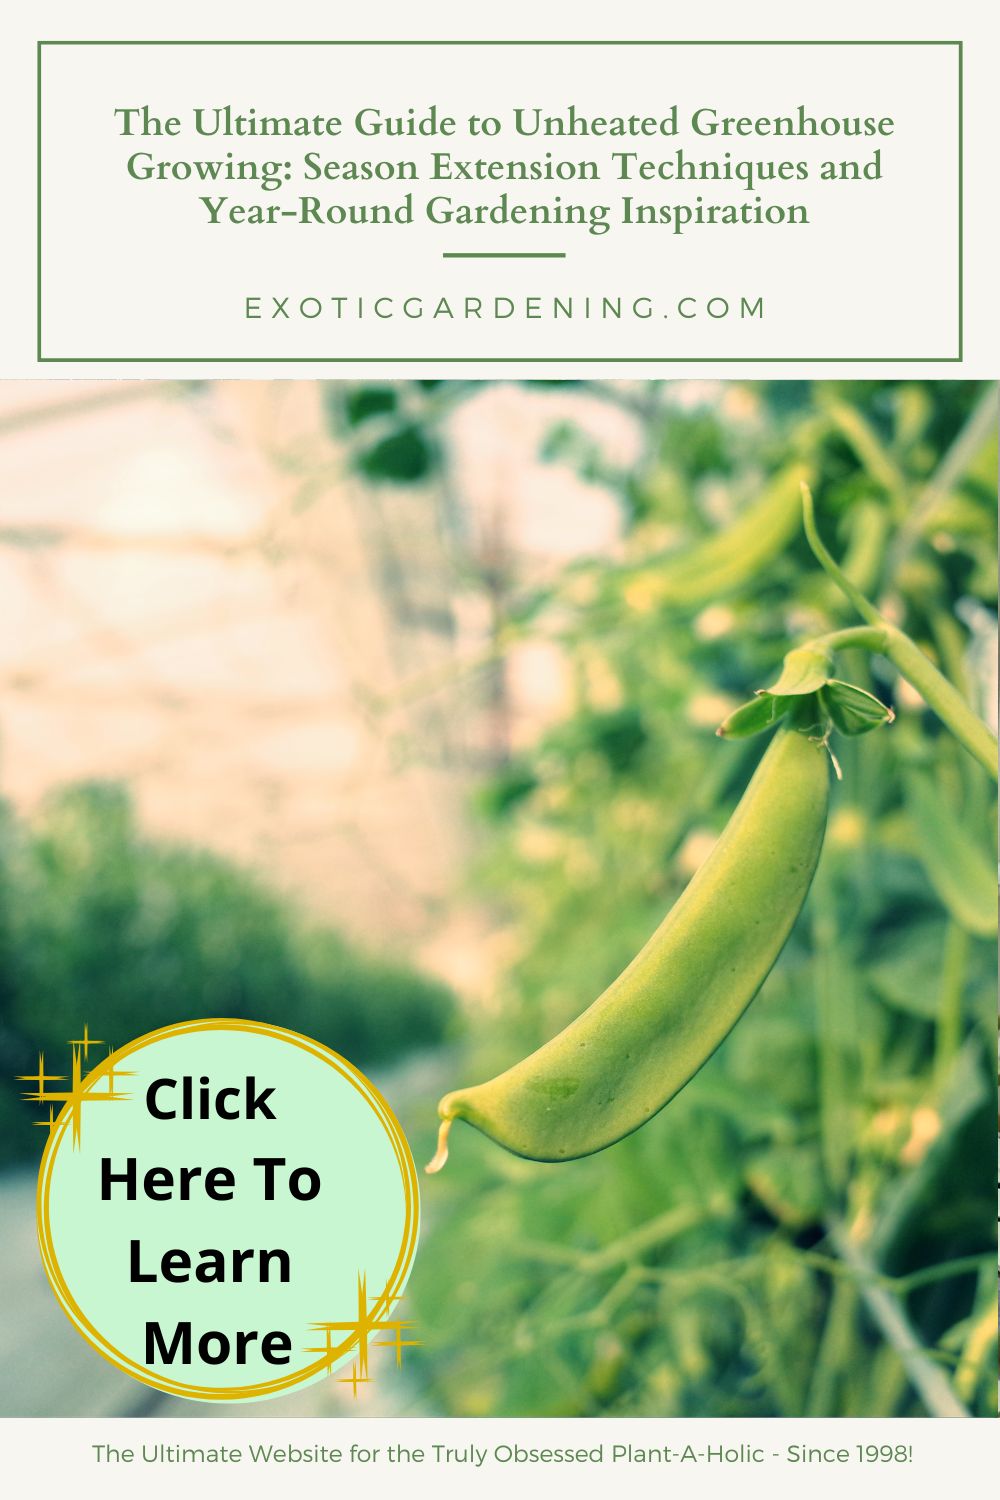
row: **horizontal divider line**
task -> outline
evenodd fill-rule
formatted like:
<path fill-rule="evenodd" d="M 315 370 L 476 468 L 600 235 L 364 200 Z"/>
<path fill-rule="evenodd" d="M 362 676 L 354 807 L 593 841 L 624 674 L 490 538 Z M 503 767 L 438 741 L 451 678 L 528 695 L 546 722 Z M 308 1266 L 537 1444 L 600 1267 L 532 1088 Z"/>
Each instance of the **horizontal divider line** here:
<path fill-rule="evenodd" d="M 648 46 L 706 47 L 711 46 L 880 46 L 962 46 L 959 38 L 758 38 L 607 38 L 603 39 L 419 38 L 297 38 L 227 38 L 223 39 L 193 38 L 82 38 L 41 38 L 37 46 L 396 46 L 582 46 L 613 47 Z"/>
<path fill-rule="evenodd" d="M 744 356 L 671 356 L 652 354 L 640 356 L 586 356 L 576 355 L 526 356 L 478 355 L 444 356 L 429 354 L 421 356 L 328 356 L 324 355 L 202 356 L 59 356 L 45 355 L 38 351 L 35 362 L 39 364 L 217 364 L 244 363 L 287 364 L 335 363 L 356 364 L 592 364 L 901 364 L 963 363 L 963 355 L 911 356 L 806 356 Z"/>
<path fill-rule="evenodd" d="M 442 258 L 566 258 L 566 252 L 528 252 L 442 252 Z"/>

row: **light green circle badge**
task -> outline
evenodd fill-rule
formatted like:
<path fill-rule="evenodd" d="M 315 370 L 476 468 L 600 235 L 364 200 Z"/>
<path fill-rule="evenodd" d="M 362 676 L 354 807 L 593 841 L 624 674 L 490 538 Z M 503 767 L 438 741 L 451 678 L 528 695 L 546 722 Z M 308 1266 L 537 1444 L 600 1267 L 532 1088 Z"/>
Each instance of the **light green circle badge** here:
<path fill-rule="evenodd" d="M 37 1099 L 65 1101 L 51 1129 L 40 1169 L 37 1204 L 39 1236 L 45 1270 L 61 1305 L 82 1336 L 108 1360 L 137 1379 L 168 1393 L 205 1401 L 267 1398 L 322 1378 L 350 1362 L 349 1385 L 367 1380 L 371 1347 L 388 1344 L 397 1354 L 413 1341 L 397 1307 L 415 1253 L 418 1222 L 417 1178 L 409 1147 L 389 1106 L 368 1080 L 346 1060 L 309 1038 L 268 1024 L 222 1019 L 176 1025 L 145 1035 L 90 1067 L 88 1041 L 74 1044 L 71 1087 L 47 1094 L 43 1063 Z"/>

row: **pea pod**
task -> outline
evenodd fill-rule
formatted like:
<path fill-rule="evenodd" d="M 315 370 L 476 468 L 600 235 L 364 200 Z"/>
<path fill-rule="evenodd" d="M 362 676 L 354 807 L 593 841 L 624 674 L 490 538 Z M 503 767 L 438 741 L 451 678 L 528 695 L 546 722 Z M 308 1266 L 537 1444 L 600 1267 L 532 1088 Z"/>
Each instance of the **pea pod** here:
<path fill-rule="evenodd" d="M 852 511 L 849 543 L 842 564 L 845 574 L 862 593 L 870 595 L 877 590 L 886 554 L 888 537 L 891 523 L 888 508 L 873 501 L 863 501 Z"/>
<path fill-rule="evenodd" d="M 427 1170 L 439 1170 L 447 1156 L 447 1136 L 452 1120 L 463 1119 L 509 1150 L 528 1159 L 556 1162 L 590 1155 L 640 1128 L 682 1088 L 724 1039 L 754 997 L 780 953 L 808 891 L 822 845 L 828 801 L 829 772 L 825 746 L 788 726 L 773 739 L 722 836 L 664 921 L 630 965 L 586 1011 L 547 1044 L 488 1083 L 448 1093 L 439 1104 L 441 1123 L 438 1154 Z"/>
<path fill-rule="evenodd" d="M 801 514 L 801 486 L 809 471 L 801 465 L 794 465 L 778 473 L 755 502 L 744 509 L 730 525 L 689 548 L 664 556 L 633 570 L 625 589 L 625 598 L 639 602 L 645 608 L 659 606 L 691 608 L 712 601 L 743 587 L 782 553 L 799 526 Z"/>

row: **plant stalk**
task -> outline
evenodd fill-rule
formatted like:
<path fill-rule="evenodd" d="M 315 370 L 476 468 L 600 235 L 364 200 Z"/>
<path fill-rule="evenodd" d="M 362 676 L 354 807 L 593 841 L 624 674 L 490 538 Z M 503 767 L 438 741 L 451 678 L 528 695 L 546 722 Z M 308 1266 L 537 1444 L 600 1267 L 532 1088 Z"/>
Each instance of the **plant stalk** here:
<path fill-rule="evenodd" d="M 886 623 L 886 641 L 883 653 L 920 694 L 964 748 L 997 780 L 998 774 L 997 758 L 998 746 L 997 740 L 988 727 L 968 706 L 958 691 L 905 633 Z"/>
<path fill-rule="evenodd" d="M 823 568 L 867 622 L 867 626 L 833 632 L 809 643 L 832 649 L 853 647 L 878 652 L 885 656 L 921 695 L 928 706 L 942 721 L 964 748 L 997 780 L 997 740 L 988 727 L 970 708 L 956 688 L 905 633 L 887 621 L 846 576 L 826 548 L 816 527 L 812 496 L 807 486 L 802 484 L 804 527 L 811 549 Z"/>
<path fill-rule="evenodd" d="M 943 950 L 940 1003 L 936 1031 L 935 1068 L 939 1083 L 943 1085 L 952 1063 L 960 1048 L 962 1037 L 962 1012 L 964 984 L 970 944 L 969 934 L 955 920 L 949 920 Z"/>
<path fill-rule="evenodd" d="M 845 1229 L 834 1224 L 830 1229 L 830 1237 L 839 1255 L 857 1276 L 859 1290 L 873 1320 L 889 1344 L 894 1348 L 906 1370 L 911 1383 L 919 1395 L 930 1415 L 939 1417 L 968 1418 L 971 1414 L 956 1396 L 948 1380 L 926 1353 L 897 1298 L 872 1281 L 873 1268 L 861 1249 L 853 1242 Z"/>

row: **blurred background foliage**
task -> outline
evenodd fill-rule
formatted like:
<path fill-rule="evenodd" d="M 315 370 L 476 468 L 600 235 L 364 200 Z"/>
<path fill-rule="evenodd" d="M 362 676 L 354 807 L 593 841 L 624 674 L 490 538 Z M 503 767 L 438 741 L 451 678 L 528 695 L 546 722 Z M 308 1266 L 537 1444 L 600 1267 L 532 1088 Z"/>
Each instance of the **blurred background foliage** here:
<path fill-rule="evenodd" d="M 454 442 L 455 420 L 486 383 L 418 381 L 323 385 L 323 416 L 353 475 L 379 504 L 430 506 L 450 538 L 454 590 L 486 601 L 485 646 L 450 676 L 478 683 L 493 729 L 468 803 L 480 850 L 461 900 L 488 911 L 496 982 L 454 1014 L 444 986 L 362 951 L 220 857 L 144 837 L 120 785 L 72 786 L 27 818 L 7 809 L 0 824 L 0 1093 L 5 1151 L 21 1155 L 33 1130 L 9 1080 L 90 1020 L 115 1041 L 173 1020 L 211 1014 L 259 1016 L 306 1031 L 368 1068 L 398 1067 L 385 1084 L 417 1154 L 432 1152 L 437 1094 L 506 1068 L 575 1016 L 628 963 L 707 854 L 750 777 L 762 742 L 722 743 L 713 734 L 722 717 L 773 679 L 790 645 L 855 620 L 804 544 L 796 501 L 798 473 L 811 477 L 822 533 L 854 581 L 937 662 L 984 718 L 995 714 L 997 392 L 973 382 L 536 383 L 623 411 L 638 434 L 638 460 L 618 463 L 581 416 L 548 424 L 539 454 L 554 476 L 567 469 L 613 496 L 620 516 L 616 545 L 545 568 L 522 567 L 499 525 L 471 524 Z M 833 747 L 841 766 L 821 869 L 787 949 L 745 1019 L 681 1095 L 636 1135 L 591 1159 L 551 1167 L 519 1160 L 459 1126 L 446 1172 L 424 1185 L 422 1243 L 406 1298 L 423 1343 L 401 1378 L 378 1387 L 399 1412 L 459 1415 L 904 1416 L 996 1412 L 995 1191 L 995 803 L 989 780 L 883 660 L 855 654 L 837 665 L 896 709 L 892 726 Z M 527 644 L 558 662 L 563 697 L 538 734 L 511 738 L 504 710 L 510 657 Z M 437 671 L 412 689 L 434 700 L 450 679 Z"/>
<path fill-rule="evenodd" d="M 590 1160 L 552 1167 L 511 1158 L 468 1129 L 455 1130 L 449 1168 L 424 1189 L 428 1234 L 408 1294 L 425 1340 L 415 1405 L 460 1415 L 909 1415 L 995 1412 L 995 940 L 981 914 L 996 906 L 993 792 L 985 776 L 883 661 L 854 655 L 841 674 L 874 690 L 898 713 L 892 728 L 833 747 L 842 765 L 820 874 L 787 951 L 744 1021 L 682 1095 L 637 1135 Z M 727 746 L 712 738 L 719 719 L 774 678 L 783 653 L 797 640 L 854 620 L 806 548 L 795 504 L 776 519 L 757 519 L 758 499 L 794 465 L 812 477 L 823 532 L 853 580 L 949 674 L 982 715 L 993 715 L 996 578 L 995 391 L 969 383 L 784 383 L 727 388 L 727 404 L 711 399 L 645 416 L 645 458 L 631 473 L 610 472 L 584 429 L 566 424 L 548 435 L 545 456 L 615 488 L 624 520 L 619 554 L 576 562 L 538 588 L 509 588 L 493 634 L 499 663 L 513 641 L 544 640 L 563 656 L 572 686 L 570 710 L 529 749 L 506 758 L 475 798 L 486 829 L 478 886 L 504 917 L 508 957 L 493 1011 L 475 1015 L 448 1086 L 487 1078 L 531 1050 L 576 1015 L 631 958 L 712 845 L 747 781 L 761 745 Z M 401 484 L 448 469 L 438 407 L 463 399 L 460 386 L 329 395 L 332 412 L 357 433 L 384 423 L 357 460 L 365 474 Z M 709 542 L 739 534 L 735 556 Z M 931 799 L 914 808 L 914 777 Z M 429 1118 L 416 1142 L 431 1151 Z"/>
<path fill-rule="evenodd" d="M 0 806 L 0 1165 L 38 1154 L 32 1115 L 14 1078 L 35 1071 L 39 1048 L 46 1053 L 50 1070 L 58 1071 L 84 1019 L 94 1022 L 91 1033 L 113 1046 L 175 1021 L 221 1016 L 273 1021 L 316 1038 L 367 1069 L 382 1067 L 409 1051 L 441 1042 L 454 1006 L 446 986 L 404 965 L 366 952 L 327 926 L 306 920 L 290 903 L 273 894 L 259 878 L 208 852 L 145 838 L 136 824 L 128 792 L 120 783 L 90 783 L 55 792 L 30 822 Z"/>

